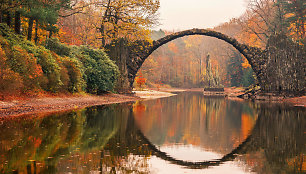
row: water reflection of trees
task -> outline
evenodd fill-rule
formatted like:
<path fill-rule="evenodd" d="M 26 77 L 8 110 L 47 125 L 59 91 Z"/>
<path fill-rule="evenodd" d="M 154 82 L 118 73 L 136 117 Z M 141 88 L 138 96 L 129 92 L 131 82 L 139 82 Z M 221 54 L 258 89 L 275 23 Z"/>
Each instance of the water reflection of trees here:
<path fill-rule="evenodd" d="M 149 160 L 151 155 L 156 155 L 156 151 L 150 147 L 147 141 L 143 139 L 139 133 L 139 123 L 134 121 L 132 105 L 114 105 L 106 107 L 95 107 L 73 112 L 42 117 L 36 117 L 32 119 L 24 118 L 16 118 L 9 120 L 1 120 L 0 131 L 0 173 L 8 173 L 14 171 L 18 173 L 52 173 L 60 172 L 65 173 L 71 172 L 74 173 L 105 172 L 109 173 L 113 172 L 122 173 L 147 173 L 150 171 Z M 258 105 L 257 109 L 259 114 L 258 119 L 249 137 L 240 149 L 236 150 L 225 159 L 228 160 L 234 160 L 236 154 L 240 154 L 237 160 L 244 161 L 254 172 L 263 173 L 302 173 L 305 169 L 305 126 L 306 121 L 304 108 L 289 107 L 276 105 L 272 107 L 263 107 L 263 105 Z M 236 109 L 225 111 L 232 114 L 252 112 L 243 107 L 236 107 L 237 103 L 231 103 L 215 102 L 207 100 L 205 102 L 213 102 L 212 106 L 216 110 L 220 110 L 225 106 L 230 105 Z M 173 111 L 175 108 L 163 108 L 163 100 L 153 108 L 162 112 L 169 109 Z M 221 118 L 214 117 L 214 119 L 208 119 L 211 123 L 215 120 L 220 119 L 227 119 L 227 117 Z M 143 115 L 141 115 L 156 124 L 156 120 Z M 204 105 L 200 105 L 202 108 L 201 113 L 205 112 Z M 203 99 L 192 99 L 201 103 Z M 179 101 L 177 106 L 185 108 Z M 152 107 L 147 107 L 144 112 L 147 112 Z M 191 119 L 184 119 L 177 117 L 173 117 L 187 121 Z M 166 160 L 170 158 L 164 153 Z M 155 128 L 150 123 L 148 127 Z M 156 133 L 160 131 L 155 127 Z M 198 113 L 194 111 L 184 111 L 189 112 Z M 148 138 L 153 143 L 152 139 Z"/>
<path fill-rule="evenodd" d="M 176 159 L 161 151 L 154 145 L 150 141 L 150 140 L 141 133 L 143 137 L 149 145 L 149 149 L 153 151 L 153 154 L 163 159 L 175 164 L 191 168 L 205 168 L 209 166 L 214 166 L 219 165 L 229 160 L 234 160 L 236 156 L 240 156 L 237 160 L 245 161 L 252 170 L 258 173 L 301 173 L 305 172 L 305 129 L 306 121 L 305 114 L 306 116 L 305 108 L 299 108 L 290 106 L 278 105 L 267 106 L 265 104 L 257 106 L 259 117 L 251 133 L 246 140 L 230 153 L 218 160 L 210 162 L 209 161 L 199 162 L 190 162 Z"/>
<path fill-rule="evenodd" d="M 60 160 L 71 157 L 71 153 L 82 154 L 89 152 L 101 150 L 106 144 L 110 138 L 116 134 L 121 124 L 120 120 L 125 111 L 130 111 L 121 106 L 113 105 L 114 106 L 102 107 L 94 107 L 82 110 L 66 113 L 56 114 L 49 116 L 42 116 L 24 117 L 9 119 L 2 119 L 0 127 L 1 132 L 0 137 L 0 164 L 1 162 L 0 171 L 1 173 L 10 171 L 21 172 L 28 171 L 48 173 L 55 173 Z M 79 162 L 84 162 L 83 160 L 79 160 Z M 79 167 L 73 167 L 76 169 Z"/>
<path fill-rule="evenodd" d="M 238 146 L 246 138 L 256 121 L 257 115 L 248 103 L 245 103 L 233 101 L 228 101 L 223 97 L 204 97 L 202 93 L 184 93 L 177 96 L 165 99 L 140 102 L 134 104 L 134 108 L 138 108 L 137 105 L 148 105 L 140 108 L 145 108 L 147 109 L 140 112 L 134 109 L 135 119 L 143 133 L 155 144 L 160 146 L 165 145 L 172 145 L 177 143 L 184 144 L 190 144 L 222 154 L 229 153 L 233 148 Z"/>
<path fill-rule="evenodd" d="M 251 145 L 250 145 L 248 154 L 244 158 L 252 167 L 253 165 L 255 171 L 259 173 L 301 173 L 306 170 L 305 161 L 305 153 L 306 135 L 305 137 L 306 113 L 305 108 L 293 107 L 292 106 L 276 105 L 265 106 L 266 104 L 259 106 L 260 115 L 252 134 L 253 139 Z"/>

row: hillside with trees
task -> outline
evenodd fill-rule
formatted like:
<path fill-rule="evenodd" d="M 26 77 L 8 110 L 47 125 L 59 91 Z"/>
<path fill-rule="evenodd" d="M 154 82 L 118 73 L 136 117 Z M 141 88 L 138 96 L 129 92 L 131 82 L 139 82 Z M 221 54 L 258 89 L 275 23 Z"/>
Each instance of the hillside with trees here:
<path fill-rule="evenodd" d="M 107 91 L 112 91 L 114 87 L 116 79 L 119 73 L 118 68 L 109 58 L 104 51 L 84 46 L 68 46 L 59 42 L 58 39 L 53 38 L 46 41 L 45 46 L 37 45 L 27 40 L 22 36 L 14 34 L 12 30 L 5 25 L 0 24 L 0 62 L 0 93 L 3 95 L 18 95 L 22 94 L 29 95 L 36 93 L 42 93 L 46 92 L 57 93 L 73 93 L 86 92 L 94 94 L 100 94 Z"/>
<path fill-rule="evenodd" d="M 159 1 L 144 0 L 115 1 L 111 0 L 106 1 L 94 0 L 85 1 L 73 0 L 48 1 L 34 0 L 19 0 L 15 1 L 7 0 L 1 0 L 0 8 L 0 95 L 2 99 L 12 96 L 27 95 L 29 96 L 47 93 L 80 93 L 84 92 L 94 94 L 101 94 L 109 91 L 113 91 L 119 72 L 118 68 L 114 61 L 110 60 L 103 47 L 115 40 L 119 38 L 125 38 L 130 40 L 141 39 L 149 39 L 149 32 L 148 28 L 157 23 L 157 11 L 159 7 Z"/>

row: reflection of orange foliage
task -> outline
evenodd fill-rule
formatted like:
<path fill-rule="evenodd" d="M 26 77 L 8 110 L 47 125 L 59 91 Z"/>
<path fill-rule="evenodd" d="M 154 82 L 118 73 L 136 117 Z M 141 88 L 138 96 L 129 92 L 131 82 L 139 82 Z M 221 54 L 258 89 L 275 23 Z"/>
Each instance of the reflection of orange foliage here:
<path fill-rule="evenodd" d="M 247 138 L 253 125 L 254 125 L 254 119 L 249 115 L 244 113 L 243 115 L 242 113 L 241 120 L 241 130 L 242 138 L 245 139 Z"/>
<path fill-rule="evenodd" d="M 144 112 L 145 110 L 146 112 L 146 106 L 139 101 L 138 101 L 134 104 L 133 105 L 133 111 L 136 116 L 141 116 Z"/>
<path fill-rule="evenodd" d="M 295 169 L 296 170 L 301 172 L 306 171 L 306 158 L 304 154 L 301 154 L 292 159 L 288 160 L 287 161 L 287 162 L 290 167 Z"/>
<path fill-rule="evenodd" d="M 174 137 L 175 135 L 176 130 L 174 129 L 169 129 L 167 135 L 170 137 Z"/>
<path fill-rule="evenodd" d="M 195 146 L 199 146 L 201 143 L 201 137 L 197 136 L 193 136 L 192 134 L 187 133 L 183 136 L 182 141 L 183 141 L 189 144 L 191 144 Z"/>
<path fill-rule="evenodd" d="M 29 136 L 28 140 L 29 140 L 34 143 L 34 147 L 36 148 L 39 147 L 42 141 L 40 138 L 32 137 L 34 136 Z"/>
<path fill-rule="evenodd" d="M 170 137 L 174 137 L 176 132 L 177 132 L 176 124 L 174 122 L 170 125 L 172 126 L 168 129 L 167 135 Z"/>

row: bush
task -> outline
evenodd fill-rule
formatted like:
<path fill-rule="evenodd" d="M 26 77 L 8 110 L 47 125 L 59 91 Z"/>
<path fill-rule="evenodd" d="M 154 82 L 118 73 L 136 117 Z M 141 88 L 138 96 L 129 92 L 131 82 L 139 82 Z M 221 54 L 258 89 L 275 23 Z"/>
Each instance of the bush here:
<path fill-rule="evenodd" d="M 83 74 L 82 70 L 83 68 L 81 62 L 75 59 L 67 57 L 65 57 L 63 61 L 65 67 L 67 68 L 69 77 L 70 81 L 69 79 L 68 90 L 71 92 L 80 92 L 86 89 L 86 84 L 83 78 Z"/>
<path fill-rule="evenodd" d="M 79 58 L 81 62 L 82 62 L 84 66 L 85 74 L 84 78 L 87 84 L 86 91 L 89 93 L 97 94 L 101 94 L 107 91 L 111 91 L 114 89 L 116 80 L 119 74 L 119 71 L 117 66 L 115 65 L 113 61 L 111 61 L 104 51 L 83 46 L 79 47 L 75 47 L 73 52 L 77 58 Z"/>
<path fill-rule="evenodd" d="M 68 92 L 69 90 L 69 83 L 70 79 L 68 73 L 68 69 L 64 66 L 63 62 L 63 58 L 59 56 L 53 52 L 51 52 L 52 57 L 57 61 L 55 62 L 59 65 L 60 71 L 60 79 L 62 83 L 61 87 L 59 89 L 60 92 Z"/>
<path fill-rule="evenodd" d="M 61 69 L 57 62 L 56 62 L 55 58 L 51 55 L 50 51 L 41 46 L 40 45 L 38 52 L 37 59 L 38 57 L 38 62 L 42 67 L 42 69 L 44 73 L 48 80 L 47 86 L 48 87 L 43 90 L 54 92 L 58 92 L 63 84 L 61 80 L 61 75 L 60 73 Z"/>
<path fill-rule="evenodd" d="M 19 91 L 26 92 L 30 90 L 42 89 L 46 91 L 57 92 L 80 92 L 84 90 L 90 93 L 96 94 L 100 94 L 114 89 L 115 83 L 119 73 L 118 68 L 108 57 L 104 51 L 83 46 L 79 47 L 74 47 L 68 46 L 59 42 L 58 39 L 50 39 L 46 41 L 46 47 L 38 46 L 31 42 L 26 40 L 23 36 L 17 35 L 8 27 L 4 24 L 0 24 L 0 84 L 0 92 L 5 91 Z"/>
<path fill-rule="evenodd" d="M 19 73 L 19 74 L 22 78 L 24 86 L 23 92 L 24 91 L 25 92 L 32 89 L 36 89 L 40 88 L 39 84 L 43 77 L 42 71 L 42 67 L 41 66 L 37 64 L 37 61 L 33 54 L 29 54 L 28 52 L 17 45 L 16 45 L 11 48 L 11 52 L 6 55 L 8 55 L 8 59 L 7 61 L 11 69 L 15 72 Z"/>
<path fill-rule="evenodd" d="M 10 68 L 7 63 L 7 58 L 5 53 L 1 46 L 0 44 L 0 93 L 4 94 L 7 93 L 14 93 L 19 92 L 23 84 L 22 83 L 22 79 L 19 74 L 10 69 Z"/>
<path fill-rule="evenodd" d="M 47 40 L 46 39 L 46 44 L 45 44 L 47 49 L 51 50 L 57 54 L 61 56 L 70 56 L 71 50 L 72 49 L 68 46 L 64 44 L 60 43 L 60 41 L 56 38 L 51 38 Z"/>
<path fill-rule="evenodd" d="M 61 57 L 60 61 L 67 70 L 69 77 L 68 91 L 73 92 L 78 92 L 82 90 L 82 89 L 86 89 L 86 92 L 94 94 L 101 94 L 107 91 L 111 91 L 114 89 L 116 80 L 119 74 L 118 67 L 109 58 L 103 50 L 97 49 L 93 49 L 89 47 L 83 46 L 78 47 L 76 46 L 72 47 L 65 44 L 60 43 L 58 39 L 51 38 L 46 41 L 46 47 L 57 54 L 64 57 Z M 66 86 L 65 83 L 62 85 Z"/>
<path fill-rule="evenodd" d="M 83 79 L 82 71 L 82 67 L 81 62 L 75 59 L 68 57 L 61 57 L 54 53 L 51 55 L 56 58 L 57 62 L 59 65 L 61 69 L 61 80 L 63 83 L 63 87 L 62 85 L 63 90 L 68 91 L 72 93 L 79 92 L 83 91 L 85 88 L 85 83 Z"/>

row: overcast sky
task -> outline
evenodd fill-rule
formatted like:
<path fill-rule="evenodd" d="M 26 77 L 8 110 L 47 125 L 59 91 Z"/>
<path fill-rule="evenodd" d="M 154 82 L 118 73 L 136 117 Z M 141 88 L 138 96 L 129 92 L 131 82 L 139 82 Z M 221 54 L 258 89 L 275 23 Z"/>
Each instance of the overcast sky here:
<path fill-rule="evenodd" d="M 234 17 L 238 17 L 244 13 L 246 9 L 246 5 L 244 0 L 160 0 L 161 5 L 160 12 L 160 23 L 162 24 L 154 29 L 177 30 L 181 30 L 195 28 L 209 28 L 214 27 L 220 24 L 229 20 Z"/>

